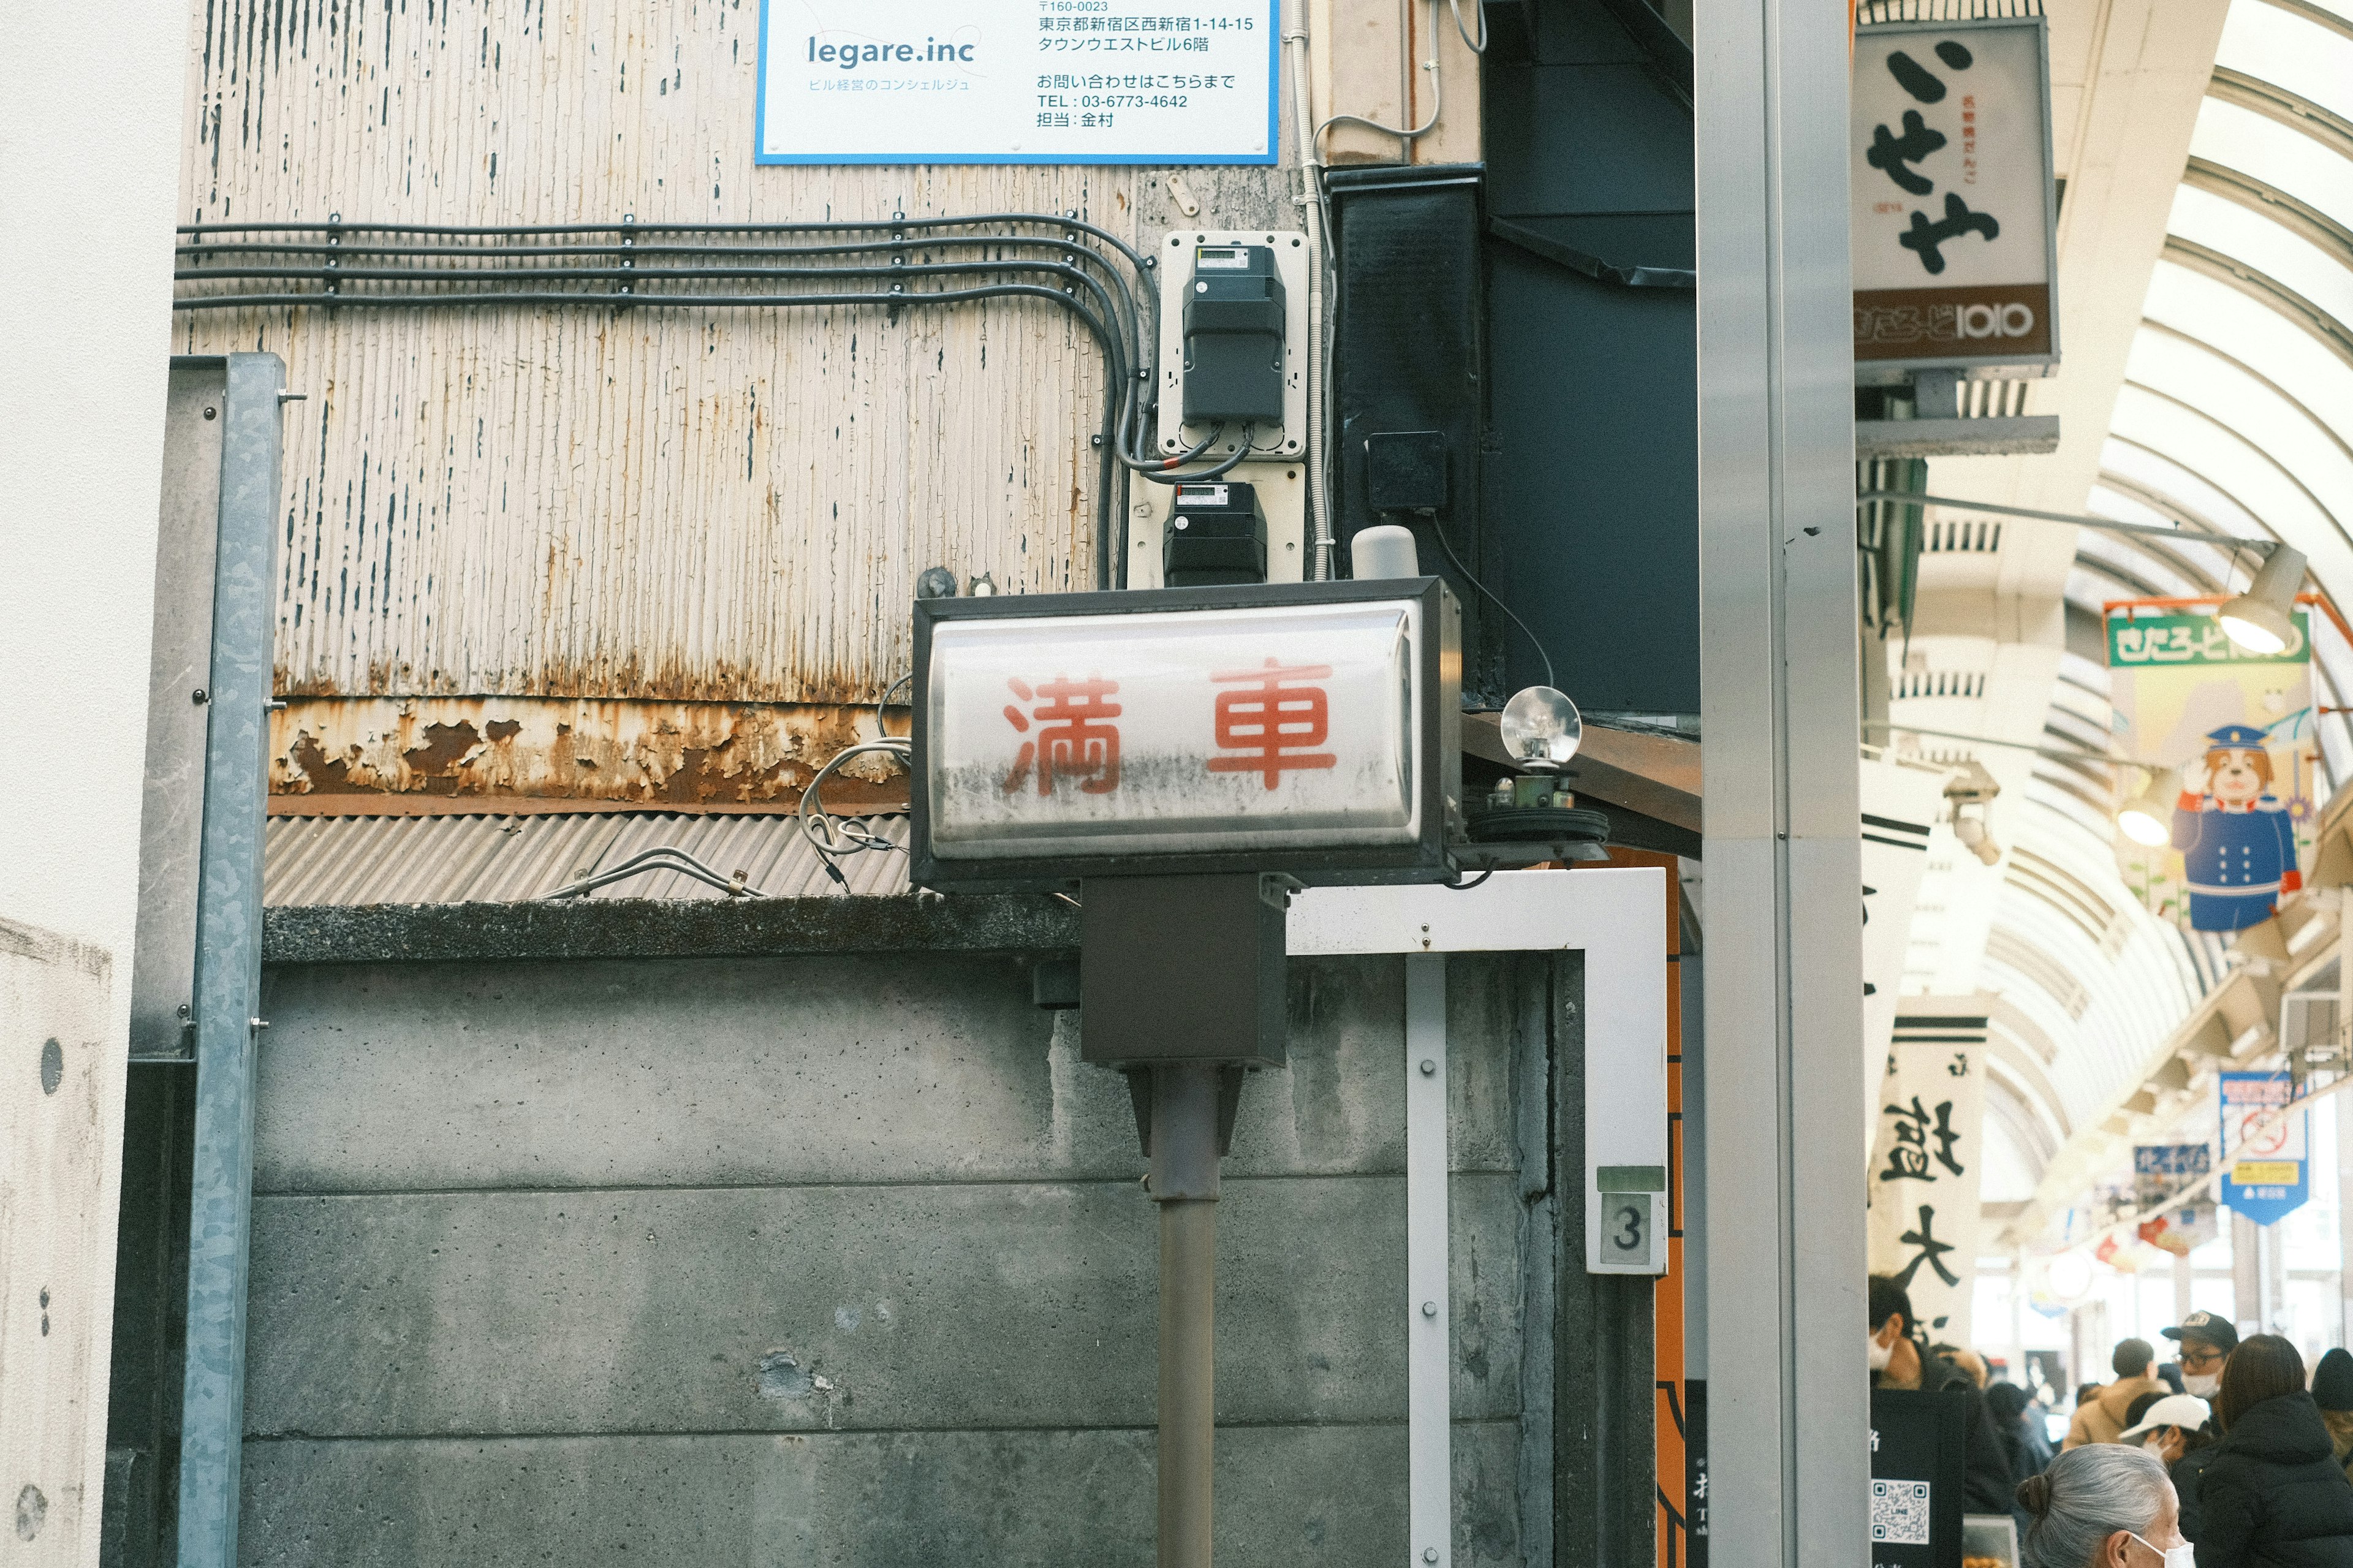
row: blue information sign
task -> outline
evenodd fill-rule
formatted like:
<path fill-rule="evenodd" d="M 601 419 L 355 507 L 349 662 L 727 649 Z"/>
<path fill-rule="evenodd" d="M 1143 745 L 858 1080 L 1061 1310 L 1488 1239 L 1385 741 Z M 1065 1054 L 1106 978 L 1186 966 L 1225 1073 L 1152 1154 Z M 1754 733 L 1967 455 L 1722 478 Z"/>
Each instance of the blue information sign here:
<path fill-rule="evenodd" d="M 2226 1072 L 2220 1075 L 2221 1131 L 2225 1167 L 2220 1197 L 2234 1213 L 2245 1215 L 2258 1225 L 2270 1226 L 2299 1207 L 2309 1198 L 2308 1110 L 2280 1112 L 2294 1098 L 2293 1083 L 2285 1072 Z"/>

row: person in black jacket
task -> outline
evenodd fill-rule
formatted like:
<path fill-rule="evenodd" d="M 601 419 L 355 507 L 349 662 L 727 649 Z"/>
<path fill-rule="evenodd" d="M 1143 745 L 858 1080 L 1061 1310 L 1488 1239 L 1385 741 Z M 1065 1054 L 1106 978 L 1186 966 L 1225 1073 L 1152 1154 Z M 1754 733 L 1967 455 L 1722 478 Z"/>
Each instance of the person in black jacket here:
<path fill-rule="evenodd" d="M 2353 1568 L 2353 1485 L 2334 1460 L 2329 1433 L 2309 1392 L 2301 1357 L 2288 1340 L 2264 1333 L 2241 1342 L 2224 1370 L 2216 1415 L 2224 1433 L 2199 1484 L 2201 1519 L 2196 1545 L 2199 1568 Z"/>
<path fill-rule="evenodd" d="M 1959 1391 L 1964 1401 L 1965 1453 L 1964 1510 L 1987 1514 L 2009 1511 L 2015 1483 L 1986 1405 L 1985 1395 L 1968 1372 L 1950 1359 L 1926 1352 L 1917 1337 L 1908 1292 L 1891 1276 L 1873 1275 L 1868 1280 L 1869 1341 L 1873 1388 Z"/>
<path fill-rule="evenodd" d="M 2029 1415 L 2033 1406 L 2028 1392 L 2015 1384 L 2005 1381 L 1994 1383 L 1985 1390 L 1986 1403 L 2000 1447 L 2010 1465 L 2013 1489 L 2010 1510 L 2017 1521 L 2021 1541 L 2031 1521 L 2024 1505 L 2015 1500 L 2015 1487 L 2047 1468 L 2054 1455 L 2039 1414 Z"/>

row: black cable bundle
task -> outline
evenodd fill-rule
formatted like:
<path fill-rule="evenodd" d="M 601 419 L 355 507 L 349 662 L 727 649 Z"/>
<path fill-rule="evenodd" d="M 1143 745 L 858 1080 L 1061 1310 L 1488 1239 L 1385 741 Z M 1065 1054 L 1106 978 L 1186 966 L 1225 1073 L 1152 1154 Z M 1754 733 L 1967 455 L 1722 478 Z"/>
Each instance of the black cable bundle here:
<path fill-rule="evenodd" d="M 1166 457 L 1144 449 L 1156 386 L 1157 318 L 1147 334 L 1138 293 L 1156 298 L 1146 275 L 1156 264 L 1108 231 L 1068 216 L 1005 212 L 967 217 L 746 225 L 615 224 L 556 226 L 438 226 L 375 223 L 184 225 L 177 254 L 178 310 L 299 307 L 349 309 L 569 306 L 784 309 L 878 305 L 894 311 L 1017 298 L 1050 301 L 1075 314 L 1104 353 L 1109 371 L 1098 437 L 1097 587 L 1125 585 L 1126 472 L 1163 484 L 1217 477 L 1250 455 L 1250 430 L 1229 458 L 1205 470 L 1182 472 L 1223 437 L 1222 426 L 1191 451 Z M 874 282 L 887 279 L 891 288 L 801 292 L 721 291 L 678 286 L 723 280 L 742 284 Z M 793 237 L 871 234 L 888 237 L 828 244 L 787 243 Z M 934 261 L 929 256 L 974 249 L 997 254 Z"/>

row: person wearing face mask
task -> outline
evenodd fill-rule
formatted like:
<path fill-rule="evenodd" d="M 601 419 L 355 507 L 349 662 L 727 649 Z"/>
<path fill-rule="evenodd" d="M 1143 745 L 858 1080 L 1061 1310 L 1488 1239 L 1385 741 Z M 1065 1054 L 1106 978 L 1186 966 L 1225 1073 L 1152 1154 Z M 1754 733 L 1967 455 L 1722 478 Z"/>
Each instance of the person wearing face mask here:
<path fill-rule="evenodd" d="M 2215 1413 L 2223 1433 L 2200 1483 L 2200 1521 L 2197 1544 L 2198 1568 L 2353 1568 L 2353 1485 L 2336 1461 L 2327 1427 L 2306 1386 L 2304 1363 L 2293 1344 L 2278 1335 L 2258 1334 L 2238 1345 L 2228 1357 Z"/>
<path fill-rule="evenodd" d="M 2006 1512 L 2012 1489 L 2010 1463 L 2001 1447 L 1982 1392 L 1968 1371 L 1945 1357 L 1924 1352 L 1921 1342 L 1914 1337 L 1914 1317 L 1908 1292 L 1890 1276 L 1873 1275 L 1868 1281 L 1869 1361 L 1873 1388 L 1936 1392 L 1957 1391 L 1964 1403 L 1965 1457 L 1964 1500 L 1966 1511 L 1986 1513 Z"/>
<path fill-rule="evenodd" d="M 2201 1310 L 2189 1314 L 2180 1325 L 2162 1330 L 2163 1336 L 2180 1342 L 2179 1361 L 2183 1379 L 2183 1392 L 2212 1402 L 2218 1394 L 2225 1363 L 2239 1342 L 2237 1331 L 2230 1321 Z"/>
<path fill-rule="evenodd" d="M 2138 1445 L 2165 1465 L 2179 1500 L 2179 1522 L 2182 1534 L 2194 1544 L 2200 1538 L 2199 1483 L 2213 1454 L 2214 1435 L 2209 1428 L 2212 1410 L 2207 1402 L 2193 1395 L 2168 1394 L 2150 1401 L 2118 1439 L 2123 1445 Z"/>
<path fill-rule="evenodd" d="M 2023 1568 L 2200 1568 L 2191 1546 L 2179 1531 L 2178 1500 L 2162 1466 L 2144 1449 L 2101 1443 L 2063 1452 L 2049 1469 L 2019 1485 L 2016 1500 L 2031 1521 L 2021 1545 Z"/>

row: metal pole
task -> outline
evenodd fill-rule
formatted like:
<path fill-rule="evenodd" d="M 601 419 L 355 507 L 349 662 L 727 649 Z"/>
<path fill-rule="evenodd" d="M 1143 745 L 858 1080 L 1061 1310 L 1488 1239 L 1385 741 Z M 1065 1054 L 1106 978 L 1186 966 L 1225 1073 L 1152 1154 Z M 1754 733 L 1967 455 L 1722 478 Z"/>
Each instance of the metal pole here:
<path fill-rule="evenodd" d="M 280 492 L 282 362 L 270 353 L 227 355 L 206 753 L 193 1012 L 197 1074 L 178 1515 L 180 1568 L 229 1568 L 237 1560 L 252 1170 L 253 1099 L 260 978 L 261 868 L 274 620 L 274 545 Z"/>
<path fill-rule="evenodd" d="M 1773 0 L 1696 0 L 1694 12 L 1699 520 L 1708 983 L 1706 1071 L 1709 1229 L 1709 1556 L 1717 1568 L 1861 1568 L 1869 1563 L 1869 1373 L 1855 1331 L 1865 1316 L 1864 1172 L 1853 1151 L 1869 1111 L 1862 1047 L 1859 787 L 1853 759 L 1860 728 L 1849 207 L 1849 18 L 1831 7 Z"/>
<path fill-rule="evenodd" d="M 1219 1163 L 1219 1068 L 1208 1064 L 1155 1067 L 1153 1071 L 1150 1191 L 1159 1207 L 1160 1266 L 1157 1480 L 1158 1568 L 1212 1568 L 1214 1426 L 1214 1284 Z"/>

